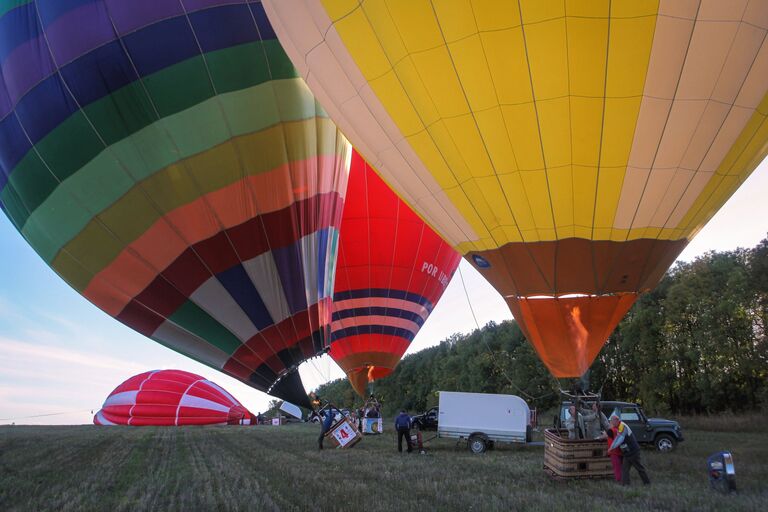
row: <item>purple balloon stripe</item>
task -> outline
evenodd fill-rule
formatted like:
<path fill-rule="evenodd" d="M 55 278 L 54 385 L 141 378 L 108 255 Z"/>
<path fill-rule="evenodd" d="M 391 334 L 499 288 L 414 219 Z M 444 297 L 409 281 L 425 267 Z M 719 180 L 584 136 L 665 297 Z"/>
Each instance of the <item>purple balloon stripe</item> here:
<path fill-rule="evenodd" d="M 108 14 L 105 5 L 100 3 L 90 3 L 68 12 L 59 18 L 46 29 L 46 34 L 56 62 L 59 67 L 64 65 L 98 47 L 117 38 Z M 84 31 L 82 27 L 89 27 Z"/>
<path fill-rule="evenodd" d="M 10 100 L 8 94 L 7 88 L 4 77 L 0 76 L 0 120 L 5 118 L 12 109 L 13 104 Z M 0 188 L 1 190 L 4 183 L 0 176 Z"/>
<path fill-rule="evenodd" d="M 16 104 L 31 88 L 55 72 L 55 67 L 52 61 L 45 40 L 41 37 L 28 41 L 14 49 L 8 56 L 1 66 L 5 84 L 8 92 L 8 96 L 12 104 Z M 9 112 L 4 109 L 0 113 L 0 117 L 4 117 Z"/>
<path fill-rule="evenodd" d="M 179 0 L 106 0 L 106 6 L 118 32 L 122 36 L 146 26 L 154 22 L 184 14 L 183 8 Z"/>
<path fill-rule="evenodd" d="M 239 5 L 249 3 L 245 0 L 181 0 L 188 13 L 216 6 L 233 5 Z"/>
<path fill-rule="evenodd" d="M 116 39 L 115 28 L 120 37 L 162 20 L 184 15 L 184 7 L 191 12 L 224 5 L 247 4 L 254 2 L 247 0 L 184 0 L 184 6 L 177 0 L 105 0 L 97 3 L 88 3 L 64 14 L 48 26 L 46 33 L 56 61 L 60 67 L 93 50 Z M 0 94 L 0 119 L 5 118 L 23 96 L 39 83 L 54 74 L 56 68 L 42 36 L 16 47 L 0 66 L 4 78 L 0 82 L 0 92 L 6 90 L 8 94 Z M 84 26 L 91 29 L 82 30 Z"/>

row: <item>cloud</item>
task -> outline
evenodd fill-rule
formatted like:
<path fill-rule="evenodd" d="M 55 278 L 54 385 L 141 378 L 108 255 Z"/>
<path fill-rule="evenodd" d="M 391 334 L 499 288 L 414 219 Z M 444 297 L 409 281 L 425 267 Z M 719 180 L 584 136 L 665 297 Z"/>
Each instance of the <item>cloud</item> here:
<path fill-rule="evenodd" d="M 9 358 L 17 358 L 33 364 L 49 362 L 63 363 L 69 365 L 77 365 L 82 367 L 124 371 L 129 370 L 141 371 L 142 367 L 131 362 L 97 354 L 58 347 L 50 344 L 29 343 L 0 336 L 0 351 L 6 361 Z"/>

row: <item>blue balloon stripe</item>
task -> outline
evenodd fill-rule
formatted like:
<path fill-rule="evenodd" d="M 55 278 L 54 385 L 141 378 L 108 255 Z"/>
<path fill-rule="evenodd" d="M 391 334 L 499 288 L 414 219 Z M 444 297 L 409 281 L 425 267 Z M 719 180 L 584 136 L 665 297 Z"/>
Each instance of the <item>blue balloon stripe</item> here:
<path fill-rule="evenodd" d="M 49 25 L 65 14 L 87 4 L 104 4 L 104 0 L 38 0 L 32 3 L 37 3 L 42 21 L 45 26 Z"/>
<path fill-rule="evenodd" d="M 0 20 L 0 33 L 2 36 L 0 39 L 0 62 L 4 62 L 7 57 L 18 47 L 29 41 L 36 39 L 42 34 L 42 29 L 40 25 L 34 1 L 17 7 L 12 10 L 7 12 Z"/>
<path fill-rule="evenodd" d="M 39 0 L 20 5 L 9 10 L 0 17 L 0 33 L 4 35 L 0 40 L 0 62 L 4 62 L 7 57 L 18 48 L 42 36 L 44 31 L 43 27 L 47 28 L 54 24 L 61 18 L 71 13 L 87 17 L 82 22 L 94 25 L 94 17 L 107 28 L 114 32 L 113 23 L 124 36 L 128 32 L 122 29 L 126 24 L 133 28 L 132 32 L 174 17 L 184 18 L 188 14 L 191 21 L 207 11 L 234 9 L 243 14 L 241 22 L 253 26 L 254 19 L 262 39 L 277 39 L 274 31 L 270 24 L 260 0 L 231 0 L 225 5 L 203 2 L 197 5 L 187 6 L 186 11 L 181 4 L 159 5 L 149 9 L 145 6 L 131 7 L 127 8 L 108 0 Z M 86 48 L 83 53 L 94 49 Z M 80 13 L 72 13 L 79 9 Z"/>
<path fill-rule="evenodd" d="M 325 298 L 326 269 L 328 256 L 329 232 L 321 231 L 318 235 L 317 268 L 317 281 L 316 285 L 319 294 L 319 298 Z"/>
<path fill-rule="evenodd" d="M 239 264 L 231 268 L 216 275 L 219 281 L 257 328 L 258 330 L 262 330 L 274 323 L 274 322 L 265 304 L 246 271 L 242 265 Z"/>
<path fill-rule="evenodd" d="M 412 302 L 423 305 L 430 313 L 434 306 L 428 299 L 418 294 L 401 290 L 389 289 L 374 289 L 359 289 L 343 291 L 334 293 L 334 301 L 339 301 L 351 299 L 370 298 L 374 297 L 379 298 L 385 298 L 406 300 Z"/>
<path fill-rule="evenodd" d="M 380 334 L 400 337 L 410 342 L 415 338 L 416 333 L 406 329 L 388 326 L 376 325 L 367 325 L 363 326 L 355 326 L 342 329 L 333 332 L 331 336 L 331 343 L 346 337 L 359 335 Z"/>
<path fill-rule="evenodd" d="M 307 309 L 307 297 L 304 282 L 304 268 L 299 244 L 297 243 L 277 249 L 272 250 L 272 255 L 277 268 L 281 283 L 283 292 L 292 315 L 300 311 Z"/>
<path fill-rule="evenodd" d="M 395 318 L 405 319 L 413 322 L 422 327 L 425 320 L 422 316 L 416 313 L 398 308 L 384 307 L 361 307 L 359 308 L 352 308 L 335 311 L 332 316 L 333 321 L 341 320 L 345 318 L 367 316 L 387 316 Z"/>

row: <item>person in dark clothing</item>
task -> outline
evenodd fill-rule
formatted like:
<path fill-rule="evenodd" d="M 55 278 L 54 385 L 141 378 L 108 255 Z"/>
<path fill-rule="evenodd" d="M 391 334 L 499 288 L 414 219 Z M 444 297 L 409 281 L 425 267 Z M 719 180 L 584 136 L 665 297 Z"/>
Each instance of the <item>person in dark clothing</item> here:
<path fill-rule="evenodd" d="M 646 469 L 640 459 L 640 446 L 630 428 L 616 415 L 612 415 L 610 419 L 610 424 L 612 428 L 616 429 L 616 435 L 609 449 L 612 450 L 617 448 L 621 449 L 623 456 L 621 474 L 621 483 L 628 486 L 630 483 L 630 471 L 631 467 L 635 467 L 645 485 L 650 485 L 650 481 Z"/>
<path fill-rule="evenodd" d="M 323 449 L 323 442 L 325 435 L 330 429 L 337 411 L 333 406 L 329 405 L 322 414 L 324 414 L 324 418 L 321 424 L 321 430 L 320 434 L 318 438 L 318 449 L 321 450 Z"/>
<path fill-rule="evenodd" d="M 398 451 L 402 453 L 402 440 L 404 436 L 407 444 L 407 453 L 412 453 L 412 446 L 410 436 L 411 419 L 405 410 L 401 410 L 399 415 L 395 418 L 395 426 L 398 436 Z"/>

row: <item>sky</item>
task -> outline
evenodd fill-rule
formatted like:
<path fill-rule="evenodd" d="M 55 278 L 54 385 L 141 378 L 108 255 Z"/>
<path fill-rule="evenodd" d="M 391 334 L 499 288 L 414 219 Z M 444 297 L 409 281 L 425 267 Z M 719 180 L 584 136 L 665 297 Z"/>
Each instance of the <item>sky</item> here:
<path fill-rule="evenodd" d="M 219 372 L 176 353 L 131 330 L 102 312 L 66 285 L 33 251 L 4 215 L 0 215 L 0 424 L 89 424 L 106 397 L 119 383 L 135 374 L 154 369 L 177 368 L 199 374 L 223 386 L 254 413 L 266 410 L 271 397 Z M 436 344 L 454 333 L 468 333 L 492 320 L 498 322 L 512 317 L 503 299 L 465 260 L 461 265 L 442 298 L 407 351 L 412 353 Z M 768 161 L 764 161 L 728 202 L 687 247 L 678 260 L 689 261 L 708 251 L 721 251 L 753 246 L 768 235 Z M 343 377 L 343 373 L 330 358 L 324 356 L 303 364 L 300 371 L 308 391 L 331 379 Z"/>

